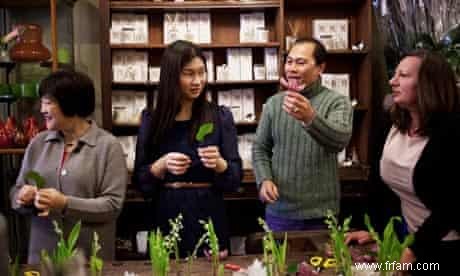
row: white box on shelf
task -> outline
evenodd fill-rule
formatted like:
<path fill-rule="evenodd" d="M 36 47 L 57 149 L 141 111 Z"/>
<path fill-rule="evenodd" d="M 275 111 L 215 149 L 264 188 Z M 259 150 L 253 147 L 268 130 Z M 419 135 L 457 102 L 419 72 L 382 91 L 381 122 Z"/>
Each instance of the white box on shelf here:
<path fill-rule="evenodd" d="M 124 79 L 124 57 L 123 52 L 118 51 L 114 51 L 112 55 L 112 67 L 113 77 L 113 81 L 118 82 L 122 82 Z"/>
<path fill-rule="evenodd" d="M 191 12 L 186 14 L 186 26 L 185 39 L 194 43 L 199 43 L 200 37 L 200 14 Z"/>
<path fill-rule="evenodd" d="M 223 64 L 219 66 L 216 66 L 216 80 L 219 81 L 224 81 L 229 80 L 229 70 L 227 64 Z"/>
<path fill-rule="evenodd" d="M 240 49 L 236 48 L 227 48 L 227 60 L 229 76 L 228 80 L 241 80 L 240 67 L 241 69 L 240 56 Z"/>
<path fill-rule="evenodd" d="M 152 82 L 159 82 L 161 70 L 160 71 L 160 67 L 149 67 L 149 81 Z"/>
<path fill-rule="evenodd" d="M 206 13 L 200 13 L 199 16 L 199 43 L 211 43 L 211 16 L 209 12 L 204 12 Z"/>
<path fill-rule="evenodd" d="M 231 99 L 232 101 L 231 95 L 231 91 L 218 91 L 218 105 L 224 106 L 230 109 L 231 109 L 232 104 Z"/>
<path fill-rule="evenodd" d="M 247 13 L 243 13 L 241 14 L 240 15 L 240 42 L 244 43 L 253 41 L 255 36 L 254 31 L 254 30 L 251 25 L 251 14 Z"/>
<path fill-rule="evenodd" d="M 209 82 L 213 82 L 215 80 L 214 75 L 214 59 L 213 52 L 211 51 L 204 51 L 202 52 L 206 60 L 207 76 L 208 83 Z"/>
<path fill-rule="evenodd" d="M 136 124 L 140 124 L 141 120 L 142 111 L 147 108 L 147 97 L 146 92 L 142 92 L 136 91 L 134 94 L 134 98 L 133 113 L 131 119 L 131 123 Z"/>
<path fill-rule="evenodd" d="M 266 79 L 269 80 L 278 80 L 279 78 L 278 65 L 278 53 L 277 48 L 264 48 L 264 56 L 266 75 Z"/>
<path fill-rule="evenodd" d="M 349 48 L 348 35 L 349 37 L 348 27 L 349 23 L 347 19 L 313 19 L 313 36 L 322 42 L 325 46 L 327 50 L 341 50 Z"/>
<path fill-rule="evenodd" d="M 262 64 L 254 64 L 253 68 L 254 74 L 254 80 L 265 80 L 266 74 L 265 66 Z"/>
<path fill-rule="evenodd" d="M 348 74 L 341 74 L 323 73 L 321 76 L 321 81 L 322 85 L 330 89 L 340 93 L 348 97 L 350 96 L 350 75 Z"/>
<path fill-rule="evenodd" d="M 209 89 L 207 92 L 206 90 L 206 100 L 209 102 L 213 102 L 212 93 Z"/>
<path fill-rule="evenodd" d="M 254 88 L 244 88 L 246 89 L 241 89 L 242 97 L 242 121 L 249 122 L 253 122 L 256 120 L 255 111 L 255 95 Z"/>
<path fill-rule="evenodd" d="M 148 16 L 146 15 L 136 15 L 135 32 L 134 41 L 135 39 L 134 43 L 145 44 L 149 43 L 148 30 Z"/>
<path fill-rule="evenodd" d="M 253 12 L 251 13 L 244 13 L 240 14 L 240 42 L 246 43 L 247 42 L 261 42 L 258 34 L 257 33 L 257 29 L 265 29 L 265 16 L 263 12 Z"/>
<path fill-rule="evenodd" d="M 120 16 L 120 14 L 114 13 L 113 12 L 111 20 L 110 37 L 110 43 L 115 44 L 121 43 L 122 23 Z"/>
<path fill-rule="evenodd" d="M 164 16 L 163 30 L 164 38 L 164 43 L 167 44 L 171 43 L 177 40 L 184 39 L 186 30 L 186 14 L 184 13 L 174 12 L 176 13 L 165 13 Z"/>
<path fill-rule="evenodd" d="M 253 79 L 252 75 L 253 67 L 253 61 L 252 48 L 241 48 L 239 49 L 240 63 L 240 80 L 251 80 Z"/>
<path fill-rule="evenodd" d="M 133 113 L 132 107 L 133 107 L 132 99 L 129 95 L 130 91 L 113 91 L 112 96 L 112 119 L 114 123 L 119 124 L 126 124 L 130 122 L 130 119 Z"/>
<path fill-rule="evenodd" d="M 242 104 L 243 106 L 242 99 L 242 93 L 241 89 L 232 89 L 230 93 L 231 93 L 231 111 L 233 115 L 235 123 L 236 122 L 241 122 L 242 120 Z"/>
<path fill-rule="evenodd" d="M 133 170 L 134 168 L 135 152 L 137 140 L 137 136 L 117 136 L 117 139 L 122 147 L 123 153 L 125 157 L 127 168 L 129 170 Z"/>

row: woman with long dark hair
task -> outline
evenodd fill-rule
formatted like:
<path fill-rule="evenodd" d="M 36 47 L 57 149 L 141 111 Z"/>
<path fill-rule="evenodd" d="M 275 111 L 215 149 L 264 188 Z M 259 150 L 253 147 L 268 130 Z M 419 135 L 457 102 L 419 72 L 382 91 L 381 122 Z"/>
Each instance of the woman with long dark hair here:
<path fill-rule="evenodd" d="M 160 78 L 156 108 L 144 111 L 137 142 L 135 168 L 133 180 L 145 195 L 153 196 L 157 223 L 164 234 L 169 232 L 168 220 L 177 217 L 180 212 L 183 217 L 184 230 L 179 233 L 182 239 L 179 244 L 181 257 L 191 254 L 199 238 L 204 232 L 199 220 L 212 219 L 218 236 L 222 255 L 227 255 L 228 236 L 222 191 L 235 191 L 241 182 L 241 161 L 237 149 L 237 137 L 232 115 L 229 110 L 206 101 L 206 86 L 207 76 L 205 59 L 198 47 L 187 41 L 176 41 L 167 47 L 162 58 Z M 205 123 L 212 123 L 215 129 L 200 142 L 195 139 L 198 129 Z"/>
<path fill-rule="evenodd" d="M 401 263 L 415 263 L 412 267 L 412 275 L 427 274 L 432 275 L 432 271 L 421 269 L 427 265 L 437 263 L 438 267 L 431 266 L 431 270 L 441 270 L 440 275 L 444 275 L 455 267 L 460 245 L 460 218 L 458 211 L 460 207 L 458 197 L 460 190 L 458 183 L 458 158 L 460 154 L 460 93 L 456 83 L 455 75 L 447 61 L 437 54 L 423 50 L 419 50 L 405 56 L 400 62 L 390 83 L 392 90 L 393 103 L 391 111 L 392 126 L 387 136 L 380 162 L 380 175 L 384 183 L 394 191 L 401 201 L 401 210 L 408 227 L 409 232 L 414 234 L 414 243 L 404 250 L 401 259 Z M 362 243 L 370 240 L 370 234 L 361 230 L 348 234 L 348 241 L 355 240 Z"/>

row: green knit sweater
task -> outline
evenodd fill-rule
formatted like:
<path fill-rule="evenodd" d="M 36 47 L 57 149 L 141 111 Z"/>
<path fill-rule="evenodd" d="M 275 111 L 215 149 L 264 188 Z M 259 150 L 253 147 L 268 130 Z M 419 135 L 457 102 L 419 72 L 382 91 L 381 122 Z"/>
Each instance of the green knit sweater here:
<path fill-rule="evenodd" d="M 286 113 L 282 108 L 284 93 L 279 93 L 269 98 L 264 106 L 261 120 L 257 129 L 255 141 L 253 145 L 253 161 L 258 189 L 264 180 L 271 180 L 277 185 L 280 196 L 275 203 L 267 205 L 267 212 L 276 216 L 292 219 L 306 219 L 324 217 L 328 209 L 337 212 L 339 207 L 340 189 L 337 170 L 337 155 L 347 144 L 351 136 L 352 128 L 352 108 L 349 98 L 320 85 L 320 81 L 316 81 L 302 92 L 309 100 L 316 112 L 316 116 L 309 126 L 305 127 L 297 120 Z"/>

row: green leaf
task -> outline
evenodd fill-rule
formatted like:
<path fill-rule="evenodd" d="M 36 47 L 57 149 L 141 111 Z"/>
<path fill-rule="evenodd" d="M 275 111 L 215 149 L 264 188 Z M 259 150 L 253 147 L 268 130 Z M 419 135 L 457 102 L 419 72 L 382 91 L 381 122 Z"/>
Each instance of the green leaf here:
<path fill-rule="evenodd" d="M 46 181 L 45 180 L 38 172 L 31 170 L 25 176 L 25 181 L 29 183 L 30 185 L 30 180 L 32 180 L 35 184 L 35 185 L 38 189 L 42 189 L 45 185 Z"/>
<path fill-rule="evenodd" d="M 295 274 L 297 271 L 297 265 L 295 262 L 294 264 L 290 264 L 287 269 L 287 273 L 290 274 Z"/>
<path fill-rule="evenodd" d="M 214 129 L 214 124 L 210 122 L 209 122 L 201 125 L 196 135 L 196 140 L 199 142 L 203 142 L 205 138 L 207 135 L 212 133 Z"/>
<path fill-rule="evenodd" d="M 9 271 L 10 276 L 18 276 L 20 275 L 19 270 L 19 257 L 20 256 L 16 255 L 15 260 L 13 264 L 10 264 Z"/>
<path fill-rule="evenodd" d="M 72 228 L 70 235 L 69 233 L 68 242 L 68 250 L 69 248 L 71 254 L 76 244 L 77 240 L 78 239 L 81 227 L 81 221 L 77 221 L 79 222 Z"/>

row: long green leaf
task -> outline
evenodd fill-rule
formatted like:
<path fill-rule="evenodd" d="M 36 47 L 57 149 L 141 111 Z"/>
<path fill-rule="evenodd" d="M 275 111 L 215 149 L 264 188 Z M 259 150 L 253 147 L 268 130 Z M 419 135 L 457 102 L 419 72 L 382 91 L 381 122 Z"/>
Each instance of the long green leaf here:
<path fill-rule="evenodd" d="M 27 172 L 24 178 L 25 178 L 25 181 L 30 184 L 30 180 L 32 180 L 35 184 L 35 185 L 38 189 L 42 189 L 45 185 L 46 183 L 45 179 L 37 172 L 32 170 L 28 172 Z"/>
<path fill-rule="evenodd" d="M 203 142 L 204 140 L 207 135 L 212 133 L 214 128 L 214 124 L 210 122 L 202 124 L 197 132 L 196 136 L 196 140 L 199 142 Z"/>
<path fill-rule="evenodd" d="M 81 225 L 81 221 L 78 221 L 78 223 L 74 225 L 74 226 L 71 231 L 68 238 L 68 244 L 67 242 L 68 248 L 71 252 L 70 251 L 71 255 L 75 246 L 80 233 Z"/>

